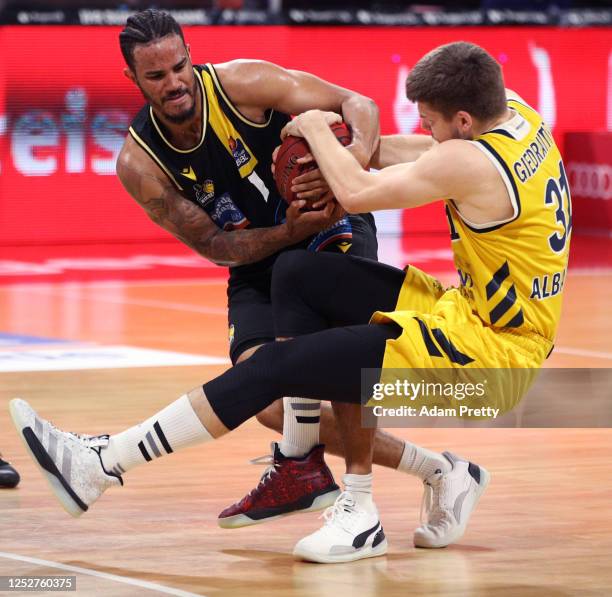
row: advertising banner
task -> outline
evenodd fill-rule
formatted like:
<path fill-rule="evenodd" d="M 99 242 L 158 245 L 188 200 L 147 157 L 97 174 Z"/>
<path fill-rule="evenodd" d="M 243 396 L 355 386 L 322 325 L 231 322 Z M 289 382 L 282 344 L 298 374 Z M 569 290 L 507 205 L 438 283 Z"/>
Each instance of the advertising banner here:
<path fill-rule="evenodd" d="M 7 26 L 0 29 L 0 246 L 105 242 L 146 242 L 170 239 L 168 234 L 154 225 L 121 187 L 115 175 L 115 162 L 128 126 L 143 101 L 138 90 L 123 74 L 124 65 L 118 44 L 119 27 Z M 443 28 L 221 27 L 185 27 L 185 33 L 194 62 L 221 62 L 237 58 L 267 59 L 286 67 L 305 70 L 375 98 L 380 107 L 383 134 L 419 132 L 417 107 L 404 98 L 404 81 L 411 68 L 422 55 L 439 44 L 460 40 L 472 41 L 488 49 L 503 66 L 507 85 L 543 114 L 560 146 L 567 131 L 604 131 L 612 129 L 611 38 L 609 29 L 501 28 Z M 398 216 L 387 234 L 444 234 L 447 225 L 440 205 L 434 205 Z"/>

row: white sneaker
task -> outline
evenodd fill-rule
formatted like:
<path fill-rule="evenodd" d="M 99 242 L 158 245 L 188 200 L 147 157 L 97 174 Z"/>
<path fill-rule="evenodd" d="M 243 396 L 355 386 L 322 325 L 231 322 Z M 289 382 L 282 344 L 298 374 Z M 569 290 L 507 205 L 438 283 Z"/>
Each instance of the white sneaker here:
<path fill-rule="evenodd" d="M 459 540 L 463 535 L 472 512 L 490 481 L 490 474 L 486 469 L 452 454 L 444 451 L 443 455 L 449 460 L 453 467 L 451 471 L 445 474 L 436 472 L 425 480 L 425 494 L 423 500 L 427 513 L 427 523 L 421 525 L 414 533 L 414 543 L 415 547 L 436 548 L 445 547 Z"/>
<path fill-rule="evenodd" d="M 9 406 L 14 423 L 28 450 L 48 481 L 53 491 L 66 511 L 76 518 L 84 513 L 100 496 L 108 487 L 123 485 L 120 475 L 107 474 L 102 465 L 100 455 L 101 449 L 108 444 L 108 436 L 84 436 L 61 431 L 45 420 L 40 418 L 26 401 L 19 399 L 13 399 Z"/>
<path fill-rule="evenodd" d="M 300 540 L 296 545 L 293 552 L 295 557 L 310 561 L 324 563 L 337 563 L 384 555 L 387 550 L 387 541 L 376 510 L 369 512 L 360 507 L 351 493 L 345 491 L 339 495 L 334 504 L 324 512 L 325 523 L 323 527 L 314 533 Z"/>

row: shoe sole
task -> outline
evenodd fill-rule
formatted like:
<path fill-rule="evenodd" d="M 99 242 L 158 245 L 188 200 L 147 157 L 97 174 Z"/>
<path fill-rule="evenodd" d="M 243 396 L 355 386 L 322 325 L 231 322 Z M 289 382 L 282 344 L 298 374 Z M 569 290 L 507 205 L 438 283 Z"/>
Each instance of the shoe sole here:
<path fill-rule="evenodd" d="M 72 516 L 76 518 L 81 516 L 88 508 L 73 491 L 68 483 L 59 471 L 30 427 L 22 424 L 19 414 L 11 401 L 9 408 L 12 419 L 17 429 L 23 444 L 49 484 L 54 494 L 61 504 L 64 509 Z"/>
<path fill-rule="evenodd" d="M 335 501 L 341 492 L 338 488 L 330 492 L 317 496 L 313 501 L 311 505 L 305 508 L 294 510 L 284 513 L 259 519 L 253 519 L 244 514 L 240 514 L 229 517 L 221 518 L 217 519 L 219 528 L 232 529 L 260 524 L 293 515 L 324 510 L 326 508 L 333 505 Z"/>
<path fill-rule="evenodd" d="M 463 525 L 459 527 L 457 531 L 451 536 L 451 538 L 444 541 L 423 543 L 419 543 L 416 537 L 414 539 L 414 543 L 415 547 L 436 549 L 446 547 L 458 541 L 464 535 L 468 522 L 475 510 L 482 495 L 489 484 L 491 476 L 489 472 L 483 467 L 479 466 L 480 469 L 481 479 L 470 514 Z"/>
<path fill-rule="evenodd" d="M 295 558 L 312 562 L 329 564 L 340 563 L 344 563 L 369 558 L 381 556 L 386 554 L 388 547 L 386 538 L 380 544 L 373 548 L 369 546 L 360 549 L 352 553 L 339 555 L 332 555 L 322 554 L 303 549 L 294 549 L 293 554 Z"/>

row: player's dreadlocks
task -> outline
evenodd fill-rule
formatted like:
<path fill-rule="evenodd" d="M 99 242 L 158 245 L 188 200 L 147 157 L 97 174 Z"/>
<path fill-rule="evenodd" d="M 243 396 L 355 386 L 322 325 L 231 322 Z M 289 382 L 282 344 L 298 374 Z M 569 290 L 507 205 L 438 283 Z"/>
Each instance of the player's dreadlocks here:
<path fill-rule="evenodd" d="M 134 46 L 138 44 L 147 44 L 171 34 L 179 35 L 184 43 L 184 38 L 182 30 L 180 26 L 174 18 L 167 12 L 155 9 L 147 9 L 130 16 L 127 20 L 126 25 L 119 36 L 121 51 L 128 66 L 133 70 L 134 68 Z"/>

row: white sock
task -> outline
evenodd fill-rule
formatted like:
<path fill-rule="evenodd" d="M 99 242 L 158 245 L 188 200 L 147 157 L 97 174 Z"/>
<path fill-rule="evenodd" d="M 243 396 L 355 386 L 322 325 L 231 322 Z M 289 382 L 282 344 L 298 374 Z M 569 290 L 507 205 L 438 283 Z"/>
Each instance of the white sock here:
<path fill-rule="evenodd" d="M 446 473 L 452 470 L 452 465 L 443 455 L 415 445 L 405 441 L 405 446 L 397 470 L 414 475 L 424 480 L 439 470 L 441 473 Z"/>
<path fill-rule="evenodd" d="M 111 436 L 107 447 L 102 450 L 101 457 L 104 468 L 108 471 L 120 475 L 138 465 L 189 446 L 214 439 L 202 424 L 192 407 L 188 395 L 183 395 L 177 400 L 147 420 L 118 434 Z"/>
<path fill-rule="evenodd" d="M 319 443 L 320 413 L 320 400 L 292 397 L 285 397 L 283 401 L 284 411 L 283 436 L 280 444 L 280 448 L 283 455 L 289 457 L 298 457 L 303 456 Z"/>
<path fill-rule="evenodd" d="M 357 504 L 367 511 L 371 512 L 376 509 L 372 497 L 372 486 L 373 474 L 347 474 L 349 473 L 343 475 L 343 482 L 345 491 L 351 493 L 355 498 Z"/>

